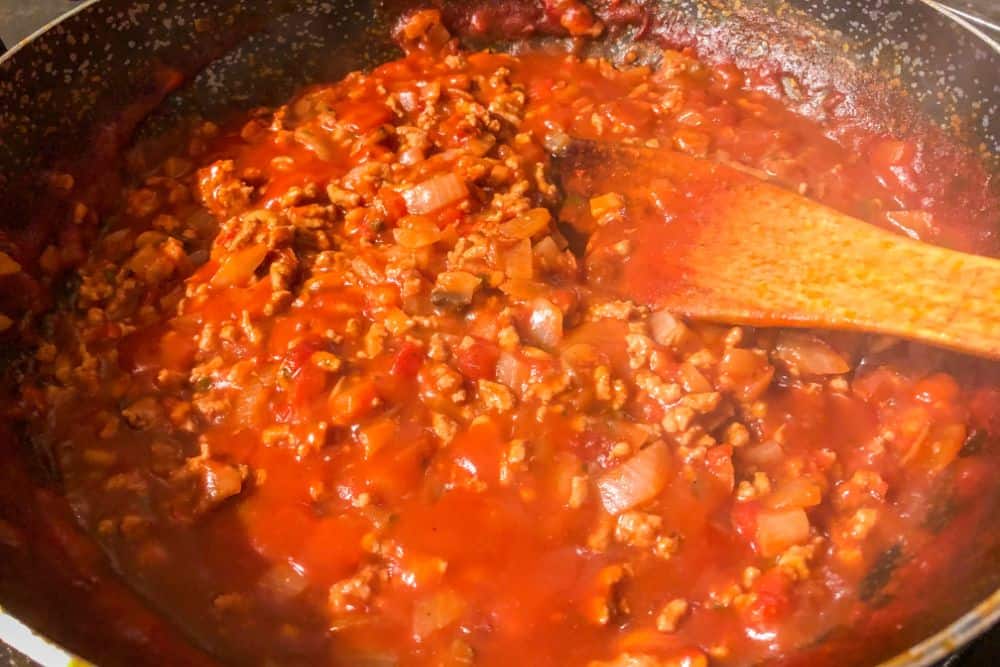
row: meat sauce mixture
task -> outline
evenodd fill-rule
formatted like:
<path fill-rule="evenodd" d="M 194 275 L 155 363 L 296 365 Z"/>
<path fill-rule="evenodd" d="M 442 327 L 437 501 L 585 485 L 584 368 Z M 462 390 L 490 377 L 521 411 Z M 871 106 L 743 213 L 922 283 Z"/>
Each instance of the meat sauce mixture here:
<path fill-rule="evenodd" d="M 826 644 L 857 649 L 858 636 L 891 633 L 934 610 L 936 584 L 960 563 L 995 495 L 999 392 L 995 367 L 890 338 L 693 323 L 658 308 L 640 272 L 624 272 L 635 246 L 657 243 L 654 225 L 634 226 L 629 209 L 657 209 L 621 196 L 614 182 L 564 197 L 548 158 L 576 138 L 667 147 L 732 165 L 899 232 L 955 247 L 980 249 L 997 222 L 995 201 L 976 220 L 966 220 L 962 192 L 926 176 L 914 143 L 822 126 L 789 112 L 765 92 L 761 74 L 702 64 L 687 52 L 665 51 L 658 66 L 621 65 L 549 51 L 515 55 L 461 52 L 431 10 L 415 14 L 399 30 L 406 57 L 304 92 L 281 108 L 258 110 L 229 127 L 201 122 L 165 157 L 135 151 L 119 204 L 81 267 L 75 297 L 52 317 L 20 399 L 35 445 L 51 452 L 74 510 L 129 582 L 200 644 L 224 661 L 256 664 L 701 666 L 803 661 Z M 41 255 L 41 268 L 54 273 L 67 258 L 54 245 Z M 683 208 L 684 192 L 662 203 L 664 226 Z M 94 224 L 94 212 L 78 202 L 74 221 Z M 73 180 L 56 178 L 62 196 L 73 200 Z M 17 259 L 5 252 L 0 270 L 17 273 Z M 619 229 L 590 239 L 580 230 Z"/>

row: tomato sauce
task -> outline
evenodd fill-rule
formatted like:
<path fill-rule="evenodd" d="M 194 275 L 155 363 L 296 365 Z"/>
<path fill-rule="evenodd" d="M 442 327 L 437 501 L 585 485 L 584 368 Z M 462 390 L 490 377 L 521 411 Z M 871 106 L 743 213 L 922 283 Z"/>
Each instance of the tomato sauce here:
<path fill-rule="evenodd" d="M 617 178 L 568 197 L 555 185 L 548 159 L 574 139 L 644 143 L 730 164 L 868 221 L 927 241 L 972 251 L 997 221 L 996 201 L 980 219 L 967 219 L 955 187 L 934 182 L 915 165 L 919 145 L 871 135 L 848 148 L 829 129 L 790 112 L 732 65 L 709 67 L 687 52 L 665 51 L 658 67 L 620 65 L 558 53 L 465 53 L 452 44 L 434 12 L 421 12 L 402 28 L 406 57 L 333 84 L 309 88 L 281 108 L 258 110 L 231 126 L 199 125 L 166 156 L 138 155 L 115 212 L 83 262 L 74 303 L 57 308 L 21 391 L 19 410 L 36 445 L 51 453 L 78 522 L 99 542 L 122 578 L 222 664 L 664 666 L 839 663 L 882 658 L 959 610 L 932 585 L 983 550 L 976 538 L 997 502 L 997 367 L 885 337 L 725 326 L 684 320 L 654 305 L 671 272 L 618 243 L 635 224 L 640 245 L 683 244 L 687 210 L 716 183 L 695 173 L 685 187 L 657 190 L 660 217 L 628 217 Z M 578 12 L 570 23 L 584 35 L 592 19 Z"/>

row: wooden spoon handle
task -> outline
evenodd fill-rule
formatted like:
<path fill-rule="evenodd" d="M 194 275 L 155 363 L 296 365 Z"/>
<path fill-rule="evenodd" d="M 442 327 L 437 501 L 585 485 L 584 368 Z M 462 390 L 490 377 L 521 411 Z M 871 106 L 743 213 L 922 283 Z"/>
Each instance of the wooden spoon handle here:
<path fill-rule="evenodd" d="M 1000 260 L 953 251 L 895 235 L 729 166 L 666 150 L 578 141 L 557 162 L 565 189 L 593 197 L 595 189 L 610 188 L 624 194 L 629 203 L 627 217 L 618 231 L 627 235 L 632 228 L 643 230 L 629 252 L 618 292 L 629 298 L 670 309 L 695 318 L 763 326 L 780 325 L 866 331 L 900 336 L 986 357 L 1000 358 Z M 671 213 L 657 212 L 656 196 L 665 187 L 676 194 Z M 636 287 L 644 281 L 658 283 L 656 293 Z M 598 246 L 605 231 L 594 231 Z"/>
<path fill-rule="evenodd" d="M 970 353 L 1000 358 L 1000 261 L 954 251 L 897 236 L 765 182 L 751 180 L 735 186 L 713 206 L 712 235 L 700 235 L 687 259 L 686 289 L 677 292 L 675 306 L 690 316 L 760 325 L 812 326 L 842 329 L 856 329 L 910 338 Z"/>

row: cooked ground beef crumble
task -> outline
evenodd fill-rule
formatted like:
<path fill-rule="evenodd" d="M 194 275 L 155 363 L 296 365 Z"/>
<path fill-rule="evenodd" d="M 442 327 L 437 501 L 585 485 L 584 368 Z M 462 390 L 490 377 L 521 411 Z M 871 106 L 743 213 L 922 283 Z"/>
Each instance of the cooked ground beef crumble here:
<path fill-rule="evenodd" d="M 988 446 L 998 432 L 996 368 L 974 374 L 956 357 L 889 338 L 727 326 L 686 320 L 610 285 L 640 237 L 589 245 L 580 230 L 612 226 L 628 231 L 630 203 L 611 184 L 584 197 L 562 193 L 548 159 L 575 138 L 643 143 L 725 162 L 897 231 L 968 249 L 954 204 L 922 196 L 908 143 L 874 136 L 859 155 L 753 88 L 734 66 L 704 66 L 688 53 L 666 51 L 659 67 L 621 67 L 559 53 L 468 53 L 456 47 L 432 10 L 414 15 L 400 31 L 407 57 L 303 92 L 282 108 L 257 110 L 237 126 L 201 123 L 167 157 L 136 152 L 119 208 L 83 263 L 74 302 L 60 309 L 21 398 L 34 438 L 52 451 L 80 522 L 103 544 L 126 579 L 221 659 L 245 664 L 670 666 L 739 665 L 795 657 L 844 626 L 890 627 L 922 611 L 923 581 L 942 572 L 979 518 L 997 464 Z M 946 529 L 931 520 L 927 498 L 944 498 L 952 518 Z M 41 265 L 53 273 L 76 259 L 51 245 Z M 21 269 L 7 253 L 0 253 L 0 275 Z M 96 215 L 80 202 L 75 223 Z M 601 29 L 585 20 L 578 33 Z"/>

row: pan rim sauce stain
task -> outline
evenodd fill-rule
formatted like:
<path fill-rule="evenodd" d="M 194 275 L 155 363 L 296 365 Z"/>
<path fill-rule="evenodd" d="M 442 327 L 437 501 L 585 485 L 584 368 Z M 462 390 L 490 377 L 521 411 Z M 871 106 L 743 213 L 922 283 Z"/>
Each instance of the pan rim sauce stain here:
<path fill-rule="evenodd" d="M 51 452 L 78 518 L 109 552 L 127 579 L 208 650 L 227 661 L 288 664 L 503 664 L 682 665 L 778 663 L 845 659 L 861 627 L 877 638 L 926 609 L 927 585 L 962 562 L 995 495 L 996 368 L 900 342 L 813 332 L 755 330 L 683 321 L 654 306 L 621 300 L 603 287 L 629 259 L 629 242 L 656 243 L 655 237 L 578 244 L 581 229 L 627 229 L 631 206 L 607 183 L 588 198 L 563 199 L 546 172 L 547 155 L 572 137 L 659 142 L 733 163 L 874 221 L 970 250 L 990 220 L 962 222 L 957 195 L 930 196 L 909 143 L 861 136 L 857 156 L 753 88 L 754 73 L 700 64 L 688 54 L 668 51 L 655 71 L 548 53 L 509 55 L 458 52 L 432 12 L 422 12 L 400 28 L 406 58 L 328 86 L 314 86 L 277 110 L 260 110 L 234 125 L 197 124 L 168 155 L 134 151 L 118 214 L 87 254 L 73 302 L 58 309 L 19 402 L 36 443 Z M 687 193 L 664 183 L 656 196 L 664 219 L 681 225 Z M 80 204 L 81 224 L 94 214 L 70 181 L 55 174 L 50 187 Z M 41 268 L 55 271 L 78 246 L 43 251 Z"/>

